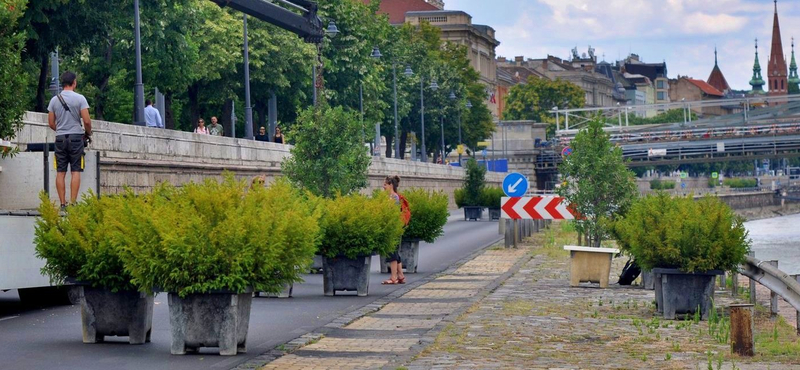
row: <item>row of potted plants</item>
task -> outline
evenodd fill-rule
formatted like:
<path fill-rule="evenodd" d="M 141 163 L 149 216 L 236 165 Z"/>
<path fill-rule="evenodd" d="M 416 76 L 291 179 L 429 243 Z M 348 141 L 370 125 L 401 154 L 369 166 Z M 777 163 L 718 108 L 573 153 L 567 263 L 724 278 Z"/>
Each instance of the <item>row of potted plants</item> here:
<path fill-rule="evenodd" d="M 57 284 L 74 283 L 80 293 L 84 343 L 102 342 L 105 336 L 128 336 L 131 344 L 148 343 L 152 324 L 153 292 L 167 292 L 173 337 L 172 354 L 183 354 L 203 346 L 220 347 L 220 354 L 231 355 L 245 351 L 250 308 L 253 292 L 279 293 L 302 279 L 300 274 L 317 253 L 324 257 L 324 293 L 331 296 L 336 290 L 356 290 L 360 296 L 368 294 L 370 261 L 373 254 L 386 255 L 394 251 L 403 235 L 410 241 L 432 241 L 441 234 L 447 218 L 447 197 L 443 193 L 412 189 L 406 193 L 414 217 L 405 230 L 395 202 L 382 191 L 367 197 L 358 193 L 331 198 L 324 198 L 301 192 L 282 178 L 268 187 L 251 186 L 228 175 L 222 182 L 208 180 L 201 184 L 188 184 L 178 188 L 163 183 L 149 193 L 136 195 L 131 192 L 99 198 L 88 196 L 70 208 L 64 217 L 43 194 L 36 230 L 37 255 L 46 261 L 43 270 Z"/>
<path fill-rule="evenodd" d="M 483 214 L 483 208 L 488 208 L 490 219 L 497 220 L 500 218 L 500 211 L 502 199 L 505 195 L 502 188 L 493 186 L 484 186 L 481 189 L 478 197 L 470 198 L 475 200 L 466 201 L 466 190 L 462 188 L 454 190 L 454 198 L 457 207 L 465 209 L 465 218 L 470 219 L 480 219 Z"/>

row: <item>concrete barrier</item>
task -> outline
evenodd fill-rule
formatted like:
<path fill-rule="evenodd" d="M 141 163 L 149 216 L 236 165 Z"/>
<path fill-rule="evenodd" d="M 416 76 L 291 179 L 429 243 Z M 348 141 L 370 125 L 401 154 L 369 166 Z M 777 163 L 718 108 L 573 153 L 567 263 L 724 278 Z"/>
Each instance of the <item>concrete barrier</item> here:
<path fill-rule="evenodd" d="M 100 152 L 100 193 L 118 193 L 126 186 L 136 191 L 145 191 L 163 181 L 178 185 L 192 181 L 201 181 L 208 177 L 218 177 L 225 171 L 232 171 L 237 177 L 246 178 L 266 174 L 268 183 L 280 175 L 281 162 L 290 155 L 291 146 L 250 140 L 201 135 L 188 132 L 159 129 L 93 120 L 93 142 L 90 149 Z M 384 177 L 388 175 L 400 175 L 402 188 L 418 187 L 433 190 L 443 190 L 449 195 L 451 208 L 455 208 L 452 191 L 462 186 L 465 173 L 464 168 L 379 157 L 374 157 L 369 172 L 369 187 L 365 192 L 382 187 Z M 24 125 L 14 141 L 24 151 L 28 143 L 52 142 L 55 134 L 47 127 L 47 114 L 28 112 L 24 118 Z M 499 186 L 505 174 L 486 173 L 487 184 Z"/>

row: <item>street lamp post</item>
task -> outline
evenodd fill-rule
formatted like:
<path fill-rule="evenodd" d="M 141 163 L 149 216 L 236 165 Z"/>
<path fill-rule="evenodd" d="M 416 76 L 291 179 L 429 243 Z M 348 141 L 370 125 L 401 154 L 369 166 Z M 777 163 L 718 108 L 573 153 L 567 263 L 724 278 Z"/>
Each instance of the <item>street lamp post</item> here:
<path fill-rule="evenodd" d="M 427 162 L 427 155 L 425 137 L 424 107 L 424 78 L 420 75 L 420 89 L 421 107 L 420 111 L 421 117 L 421 154 L 421 162 Z M 438 85 L 436 81 L 432 81 L 430 87 L 431 90 L 434 91 L 438 90 Z"/>
<path fill-rule="evenodd" d="M 443 165 L 445 162 L 445 151 L 446 145 L 445 147 L 444 128 L 444 116 L 443 114 L 440 118 L 441 141 L 441 154 L 442 158 L 441 159 Z"/>
<path fill-rule="evenodd" d="M 244 67 L 245 89 L 245 139 L 254 140 L 253 131 L 253 115 L 251 103 L 250 86 L 249 61 L 248 29 L 247 22 L 247 15 L 243 14 L 244 38 Z"/>
<path fill-rule="evenodd" d="M 139 0 L 134 0 L 134 7 L 135 59 L 135 73 L 136 77 L 134 88 L 134 124 L 139 125 L 145 125 L 144 118 L 144 89 L 142 79 L 141 43 L 140 30 Z"/>
<path fill-rule="evenodd" d="M 459 145 L 463 145 L 462 136 L 461 125 L 462 119 L 461 114 L 460 112 L 459 114 L 459 132 L 458 130 L 459 138 Z M 467 100 L 466 105 L 465 105 L 467 109 L 471 109 L 473 106 L 469 100 Z M 461 165 L 462 161 L 462 154 L 460 151 L 458 154 L 459 165 Z"/>
<path fill-rule="evenodd" d="M 319 100 L 318 95 L 318 88 L 322 88 L 322 60 L 321 55 L 322 51 L 321 44 L 318 44 L 317 53 L 317 60 L 315 60 L 312 66 L 313 84 L 313 104 L 316 108 Z M 335 38 L 340 32 L 334 21 L 330 20 L 326 30 L 326 34 L 331 38 Z"/>
<path fill-rule="evenodd" d="M 361 120 L 362 120 L 361 124 L 362 128 L 362 143 L 365 141 L 365 137 L 363 117 L 364 117 L 363 104 L 363 81 L 361 81 L 360 90 L 360 95 L 359 93 L 360 98 Z M 376 60 L 379 59 L 383 56 L 382 55 L 379 50 L 378 47 L 374 47 L 370 57 Z M 374 150 L 373 143 L 370 143 L 370 151 L 371 155 L 374 155 Z"/>

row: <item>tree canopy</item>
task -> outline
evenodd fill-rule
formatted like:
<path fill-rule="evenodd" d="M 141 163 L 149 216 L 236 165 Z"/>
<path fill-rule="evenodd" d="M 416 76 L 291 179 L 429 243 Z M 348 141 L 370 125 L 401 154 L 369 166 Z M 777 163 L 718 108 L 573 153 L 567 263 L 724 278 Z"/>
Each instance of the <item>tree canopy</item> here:
<path fill-rule="evenodd" d="M 552 80 L 530 76 L 525 84 L 519 84 L 511 87 L 507 100 L 507 105 L 503 119 L 508 120 L 530 120 L 536 122 L 554 122 L 555 118 L 551 112 L 555 106 L 561 109 L 569 109 L 582 108 L 585 102 L 584 91 L 578 86 L 570 82 L 558 79 Z"/>
<path fill-rule="evenodd" d="M 25 107 L 24 97 L 17 89 L 25 83 L 22 62 L 20 53 L 25 41 L 24 36 L 16 27 L 17 22 L 23 14 L 27 0 L 0 0 L 0 62 L 0 81 L 4 81 L 0 86 L 0 124 L 0 140 L 14 136 L 20 124 Z"/>

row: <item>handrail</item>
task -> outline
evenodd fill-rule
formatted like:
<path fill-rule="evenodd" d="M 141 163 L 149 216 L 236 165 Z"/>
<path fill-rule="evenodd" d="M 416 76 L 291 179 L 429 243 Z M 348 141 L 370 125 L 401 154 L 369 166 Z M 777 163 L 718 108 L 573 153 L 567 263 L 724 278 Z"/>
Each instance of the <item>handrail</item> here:
<path fill-rule="evenodd" d="M 750 256 L 746 256 L 746 260 L 740 267 L 740 272 L 744 275 L 766 287 L 775 293 L 779 295 L 797 310 L 800 311 L 800 283 L 784 272 L 764 261 L 762 261 Z"/>

